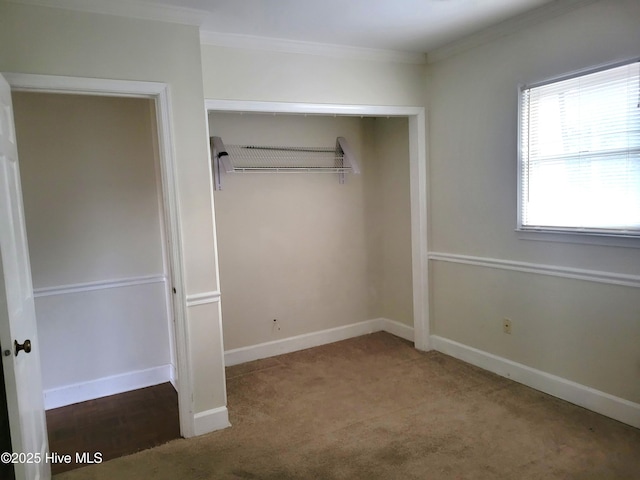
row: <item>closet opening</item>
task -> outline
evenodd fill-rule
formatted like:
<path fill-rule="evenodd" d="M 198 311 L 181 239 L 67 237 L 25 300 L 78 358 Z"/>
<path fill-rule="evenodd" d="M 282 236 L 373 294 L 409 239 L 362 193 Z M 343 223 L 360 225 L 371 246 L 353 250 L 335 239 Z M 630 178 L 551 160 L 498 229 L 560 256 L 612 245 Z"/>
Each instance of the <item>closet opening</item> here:
<path fill-rule="evenodd" d="M 181 435 L 176 382 L 177 365 L 170 260 L 159 150 L 156 104 L 152 98 L 142 98 L 21 91 L 13 91 L 12 96 L 20 162 L 22 192 L 30 255 L 50 451 L 75 456 L 75 452 L 101 452 L 103 461 L 159 444 Z M 53 465 L 54 473 L 84 465 Z"/>
<path fill-rule="evenodd" d="M 417 349 L 428 350 L 428 305 L 426 225 L 426 136 L 423 107 L 394 107 L 292 104 L 208 100 L 206 104 L 210 137 L 221 137 L 225 144 L 270 146 L 292 150 L 320 148 L 345 137 L 359 164 L 358 173 L 344 172 L 344 182 L 338 181 L 338 171 L 296 173 L 279 171 L 269 173 L 215 168 L 216 150 L 212 149 L 213 184 L 221 187 L 213 191 L 219 265 L 223 333 L 227 366 L 383 329 L 413 341 Z"/>

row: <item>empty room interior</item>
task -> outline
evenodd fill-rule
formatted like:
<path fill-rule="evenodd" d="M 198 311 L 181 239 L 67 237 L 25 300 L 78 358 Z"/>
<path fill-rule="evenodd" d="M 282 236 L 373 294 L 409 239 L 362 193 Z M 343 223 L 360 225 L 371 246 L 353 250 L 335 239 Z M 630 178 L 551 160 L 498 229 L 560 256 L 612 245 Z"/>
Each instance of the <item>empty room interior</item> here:
<path fill-rule="evenodd" d="M 513 478 L 640 479 L 640 19 L 638 0 L 457 0 L 341 2 L 163 0 L 79 3 L 62 0 L 0 0 L 0 69 L 3 93 L 0 195 L 2 200 L 0 335 L 3 365 L 0 447 L 11 454 L 0 468 L 0 476 L 12 479 L 203 478 Z M 13 262 L 14 246 L 28 248 L 27 262 Z M 34 380 L 36 397 L 25 394 L 27 379 Z"/>

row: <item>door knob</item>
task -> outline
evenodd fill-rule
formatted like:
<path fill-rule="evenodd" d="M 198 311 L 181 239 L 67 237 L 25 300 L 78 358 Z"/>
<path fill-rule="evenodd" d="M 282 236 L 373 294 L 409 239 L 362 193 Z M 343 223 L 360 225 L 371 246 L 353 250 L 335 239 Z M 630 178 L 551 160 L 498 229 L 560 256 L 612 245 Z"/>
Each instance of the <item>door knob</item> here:
<path fill-rule="evenodd" d="M 15 356 L 17 356 L 19 352 L 23 350 L 26 354 L 31 352 L 31 343 L 29 339 L 26 339 L 23 344 L 19 344 L 16 339 L 14 342 L 15 352 Z"/>

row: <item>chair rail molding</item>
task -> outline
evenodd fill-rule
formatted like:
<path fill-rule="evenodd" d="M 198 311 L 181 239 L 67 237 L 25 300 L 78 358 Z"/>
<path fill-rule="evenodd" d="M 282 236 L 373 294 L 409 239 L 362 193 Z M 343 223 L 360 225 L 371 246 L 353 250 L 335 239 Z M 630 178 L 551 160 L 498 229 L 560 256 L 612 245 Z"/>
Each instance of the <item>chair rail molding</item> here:
<path fill-rule="evenodd" d="M 640 275 L 632 275 L 613 272 L 583 269 L 554 265 L 523 262 L 483 257 L 454 254 L 439 252 L 430 252 L 428 255 L 429 260 L 484 267 L 496 269 L 506 270 L 582 280 L 614 285 L 640 288 Z"/>
<path fill-rule="evenodd" d="M 144 276 L 131 277 L 111 280 L 104 280 L 74 284 L 45 287 L 38 288 L 34 288 L 34 297 L 36 298 L 48 296 L 69 294 L 114 288 L 137 286 L 141 285 L 167 282 L 167 277 L 164 275 L 148 275 Z"/>
<path fill-rule="evenodd" d="M 221 294 L 219 291 L 209 291 L 195 294 L 187 295 L 186 300 L 187 307 L 188 307 L 219 302 Z"/>

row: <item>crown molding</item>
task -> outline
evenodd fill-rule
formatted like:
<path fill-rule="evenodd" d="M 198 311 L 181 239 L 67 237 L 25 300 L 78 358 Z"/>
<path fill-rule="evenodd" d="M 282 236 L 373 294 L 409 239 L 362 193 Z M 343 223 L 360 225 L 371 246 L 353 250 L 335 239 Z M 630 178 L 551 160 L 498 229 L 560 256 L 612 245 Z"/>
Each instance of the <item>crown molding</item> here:
<path fill-rule="evenodd" d="M 320 43 L 246 35 L 223 33 L 201 30 L 200 37 L 202 45 L 241 49 L 323 56 L 328 57 L 414 64 L 426 64 L 426 54 L 418 53 L 379 49 Z"/>
<path fill-rule="evenodd" d="M 329 57 L 414 64 L 426 64 L 426 57 L 423 53 L 419 53 L 310 42 L 245 35 L 200 30 L 201 44 L 233 48 L 312 55 Z M 9 3 L 63 9 L 77 11 L 175 23 L 201 27 L 205 18 L 211 14 L 207 11 L 189 8 L 161 5 L 142 0 L 5 0 Z"/>
<path fill-rule="evenodd" d="M 599 0 L 556 0 L 526 13 L 511 18 L 492 26 L 427 52 L 427 63 L 434 63 L 464 52 L 511 34 L 528 27 L 554 18 L 584 6 L 601 1 Z"/>
<path fill-rule="evenodd" d="M 374 61 L 416 64 L 434 63 L 516 32 L 531 25 L 545 21 L 600 0 L 556 0 L 527 13 L 512 18 L 432 50 L 426 54 L 420 53 L 291 40 L 247 35 L 223 33 L 201 30 L 200 35 L 202 45 L 206 45 L 244 49 Z M 211 14 L 206 10 L 157 4 L 142 0 L 5 0 L 10 3 L 55 8 L 85 12 L 176 23 L 201 27 L 204 19 Z"/>
<path fill-rule="evenodd" d="M 209 12 L 202 10 L 158 4 L 140 0 L 13 0 L 5 0 L 10 3 L 34 6 L 64 9 L 89 13 L 105 14 L 124 17 L 175 23 L 199 27 Z"/>

